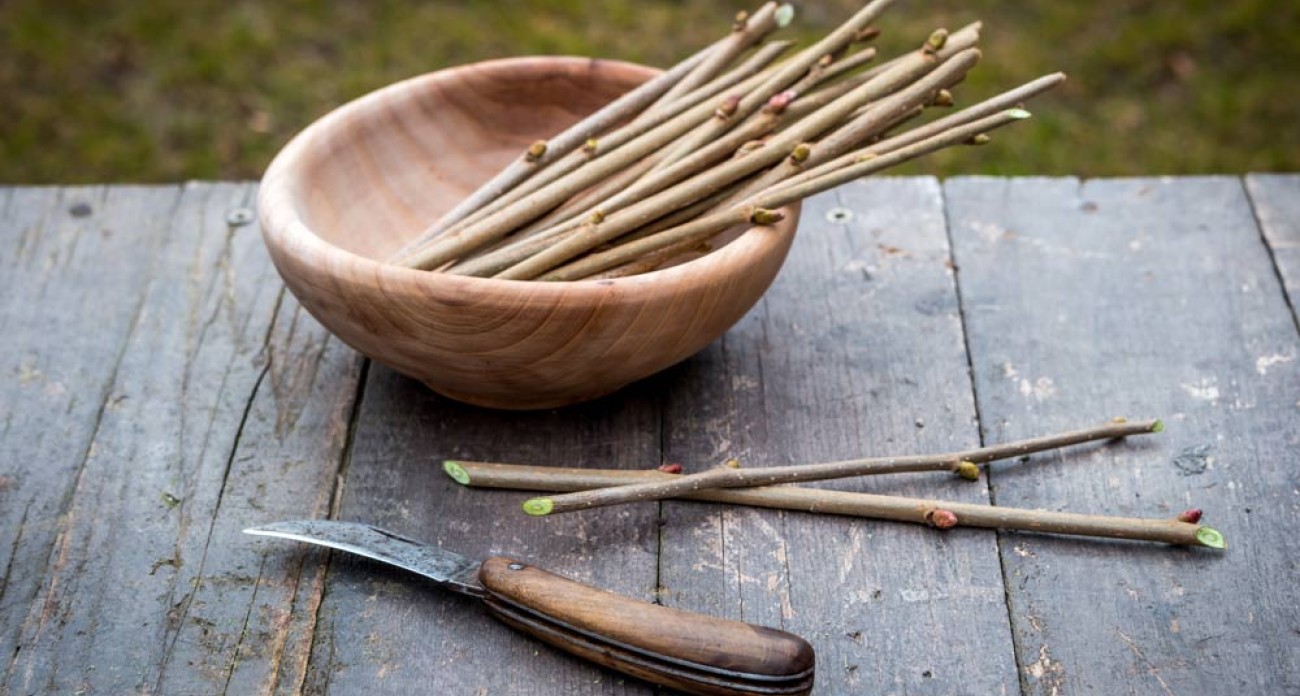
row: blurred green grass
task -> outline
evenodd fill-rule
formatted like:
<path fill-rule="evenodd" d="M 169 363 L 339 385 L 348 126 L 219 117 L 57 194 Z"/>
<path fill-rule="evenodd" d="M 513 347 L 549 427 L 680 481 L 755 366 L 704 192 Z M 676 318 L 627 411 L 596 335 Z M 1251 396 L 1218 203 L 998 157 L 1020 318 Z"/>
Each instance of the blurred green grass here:
<path fill-rule="evenodd" d="M 156 182 L 193 178 L 256 178 L 290 135 L 329 109 L 377 87 L 415 74 L 485 58 L 529 54 L 580 54 L 667 65 L 726 31 L 738 4 L 735 0 L 535 0 L 506 2 L 373 0 L 255 2 L 250 0 L 163 0 L 141 1 L 5 0 L 0 8 L 0 180 L 7 183 Z M 1300 58 L 1300 4 L 1292 0 L 1063 2 L 1059 0 L 902 2 L 879 21 L 885 55 L 916 46 L 935 26 L 955 27 L 977 18 L 985 20 L 984 61 L 957 93 L 960 105 L 1058 68 L 1071 74 L 1066 87 L 1030 105 L 1037 118 L 979 150 L 945 153 L 900 171 L 940 173 L 1125 175 L 1300 170 L 1300 103 L 1293 95 Z M 793 34 L 807 41 L 837 24 L 861 3 L 838 0 L 800 4 Z"/>

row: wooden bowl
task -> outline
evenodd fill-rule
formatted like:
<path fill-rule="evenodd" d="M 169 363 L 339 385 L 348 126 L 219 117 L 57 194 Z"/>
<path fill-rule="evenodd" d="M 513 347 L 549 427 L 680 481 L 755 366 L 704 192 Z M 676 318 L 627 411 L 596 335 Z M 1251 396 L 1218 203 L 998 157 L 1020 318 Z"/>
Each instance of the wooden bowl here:
<path fill-rule="evenodd" d="M 283 279 L 302 304 L 333 333 L 363 354 L 427 384 L 438 393 L 477 405 L 510 409 L 547 408 L 594 399 L 681 361 L 716 339 L 756 302 L 776 276 L 793 238 L 799 208 L 793 206 L 779 226 L 751 228 L 713 253 L 659 271 L 626 278 L 558 283 L 492 280 L 416 271 L 382 261 L 534 142 L 555 133 L 653 75 L 653 69 L 626 63 L 566 57 L 534 57 L 491 61 L 440 71 L 393 84 L 336 109 L 306 128 L 279 153 L 265 174 L 259 193 L 259 210 L 265 242 Z"/>

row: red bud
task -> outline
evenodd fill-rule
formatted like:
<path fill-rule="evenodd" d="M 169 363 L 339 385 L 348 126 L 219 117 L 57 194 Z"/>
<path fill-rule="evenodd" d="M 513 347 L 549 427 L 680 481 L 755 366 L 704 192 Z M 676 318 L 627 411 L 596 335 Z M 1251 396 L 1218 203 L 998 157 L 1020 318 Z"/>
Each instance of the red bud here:
<path fill-rule="evenodd" d="M 793 90 L 787 90 L 774 95 L 770 98 L 766 108 L 767 113 L 780 114 L 794 101 L 798 94 Z"/>
<path fill-rule="evenodd" d="M 952 528 L 958 525 L 958 519 L 955 513 L 949 510 L 943 509 L 935 509 L 928 511 L 925 515 L 925 519 L 930 525 L 940 529 L 947 529 Z"/>

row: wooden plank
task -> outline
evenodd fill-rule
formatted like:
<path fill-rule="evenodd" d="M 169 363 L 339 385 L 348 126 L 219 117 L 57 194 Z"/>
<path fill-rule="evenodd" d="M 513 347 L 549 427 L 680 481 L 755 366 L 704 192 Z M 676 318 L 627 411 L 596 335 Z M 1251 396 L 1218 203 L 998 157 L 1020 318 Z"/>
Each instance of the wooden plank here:
<path fill-rule="evenodd" d="M 996 442 L 1090 423 L 1117 415 L 1165 417 L 1167 432 L 1162 436 L 996 466 L 992 479 L 997 504 L 1137 516 L 1172 516 L 1193 505 L 1206 509 L 1206 521 L 1226 532 L 1227 552 L 1017 534 L 1003 535 L 1003 556 L 1024 693 L 1070 693 L 1292 693 L 1300 690 L 1300 665 L 1295 648 L 1300 616 L 1300 590 L 1293 581 L 1300 542 L 1292 530 L 1299 497 L 1291 461 L 1300 438 L 1297 423 L 1300 365 L 1293 358 L 1300 342 L 1239 179 L 1219 178 L 1097 180 L 961 178 L 945 186 L 984 438 Z"/>
<path fill-rule="evenodd" d="M 308 321 L 287 300 L 261 245 L 256 227 L 228 227 L 227 210 L 252 203 L 251 185 L 224 184 L 113 190 L 108 203 L 127 225 L 157 219 L 167 229 L 152 244 L 158 255 L 83 466 L 70 482 L 75 483 L 40 591 L 26 615 L 3 690 L 14 693 L 59 692 L 203 694 L 268 690 L 283 676 L 300 681 L 308 643 L 302 638 L 314 617 L 313 579 L 322 573 L 299 555 L 265 555 L 238 530 L 257 514 L 272 516 L 321 514 L 328 509 L 358 367 L 356 358 Z"/>
<path fill-rule="evenodd" d="M 655 382 L 639 384 L 593 404 L 555 411 L 517 413 L 490 411 L 456 404 L 437 396 L 418 383 L 376 365 L 369 376 L 337 517 L 374 524 L 472 556 L 506 553 L 557 573 L 644 601 L 654 597 L 658 523 L 653 509 L 612 508 L 589 514 L 540 519 L 525 516 L 519 507 L 526 493 L 461 488 L 441 472 L 443 458 L 639 468 L 658 464 L 659 424 Z M 434 588 L 412 575 L 336 554 L 332 559 L 306 687 L 308 693 L 585 694 L 649 694 L 650 687 L 580 661 L 516 633 L 488 617 L 477 601 Z"/>
<path fill-rule="evenodd" d="M 221 694 L 298 693 L 305 677 L 326 570 L 318 555 L 282 544 L 255 541 L 241 532 L 247 526 L 280 520 L 328 517 L 351 426 L 351 417 L 364 359 L 326 331 L 287 293 L 282 299 L 266 344 L 264 374 L 252 393 L 216 504 L 205 512 L 212 521 L 195 520 L 184 546 L 191 553 L 202 546 L 202 564 L 186 567 L 173 585 L 167 613 L 169 629 L 157 693 L 165 694 Z"/>
<path fill-rule="evenodd" d="M 1275 266 L 1282 280 L 1293 315 L 1300 324 L 1300 313 L 1296 312 L 1300 304 L 1300 175 L 1290 174 L 1250 174 L 1244 179 L 1261 230 L 1272 255 Z"/>
<path fill-rule="evenodd" d="M 794 251 L 761 305 L 715 345 L 677 371 L 666 401 L 665 457 L 695 471 L 736 455 L 747 467 L 957 449 L 976 443 L 975 415 L 938 183 L 930 177 L 857 182 L 807 201 Z M 912 525 L 805 514 L 672 502 L 663 504 L 661 591 L 666 604 L 784 628 L 807 637 L 818 652 L 817 694 L 1010 693 L 1018 687 L 994 534 L 986 530 L 960 530 L 947 534 Z M 945 475 L 909 475 L 826 484 L 836 488 L 987 502 L 986 488 Z"/>
<path fill-rule="evenodd" d="M 5 188 L 0 213 L 0 334 L 0 452 L 0 620 L 0 654 L 4 668 L 0 686 L 9 682 L 23 621 L 39 589 L 70 491 L 87 457 L 102 413 L 109 406 L 115 373 L 151 275 L 156 250 L 167 231 L 165 207 L 160 222 L 141 222 L 141 202 L 148 190 L 133 187 Z"/>

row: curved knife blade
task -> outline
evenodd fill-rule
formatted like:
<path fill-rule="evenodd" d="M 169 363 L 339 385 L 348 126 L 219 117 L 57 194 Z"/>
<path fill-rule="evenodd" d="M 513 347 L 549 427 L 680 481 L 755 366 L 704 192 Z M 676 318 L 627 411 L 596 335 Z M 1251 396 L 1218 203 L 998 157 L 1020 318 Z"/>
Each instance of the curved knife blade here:
<path fill-rule="evenodd" d="M 477 578 L 480 562 L 441 548 L 411 539 L 395 533 L 365 524 L 327 520 L 301 520 L 275 523 L 243 530 L 246 534 L 285 538 L 349 552 L 421 575 L 449 589 L 476 597 L 483 597 L 485 592 Z"/>

